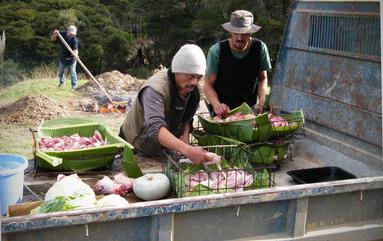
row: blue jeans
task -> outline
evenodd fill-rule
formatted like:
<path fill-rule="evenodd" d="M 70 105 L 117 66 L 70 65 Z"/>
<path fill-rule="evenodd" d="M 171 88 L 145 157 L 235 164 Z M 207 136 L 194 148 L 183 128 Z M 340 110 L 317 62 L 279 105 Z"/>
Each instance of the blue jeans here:
<path fill-rule="evenodd" d="M 77 61 L 73 61 L 75 62 L 71 64 L 65 64 L 60 61 L 59 62 L 59 73 L 58 75 L 59 79 L 59 83 L 62 84 L 64 83 L 64 76 L 65 70 L 66 68 L 70 68 L 71 78 L 71 83 L 72 87 L 73 87 L 77 86 L 77 82 L 76 65 Z"/>

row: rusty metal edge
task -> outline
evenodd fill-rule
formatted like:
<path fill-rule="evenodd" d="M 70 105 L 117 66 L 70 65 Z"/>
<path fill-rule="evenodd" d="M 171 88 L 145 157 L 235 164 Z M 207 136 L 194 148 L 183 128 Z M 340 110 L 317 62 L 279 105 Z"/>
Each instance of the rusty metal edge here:
<path fill-rule="evenodd" d="M 127 208 L 106 208 L 82 210 L 45 214 L 41 214 L 28 216 L 10 217 L 2 218 L 1 231 L 2 234 L 24 231 L 36 230 L 40 229 L 58 227 L 77 225 L 100 222 L 129 219 L 174 213 L 178 213 L 215 208 L 221 208 L 236 205 L 253 204 L 266 202 L 287 200 L 333 194 L 338 194 L 350 192 L 377 189 L 383 189 L 383 176 L 371 177 L 338 181 L 299 185 L 262 189 L 237 193 L 218 194 L 206 196 L 180 198 L 134 203 L 130 204 Z"/>

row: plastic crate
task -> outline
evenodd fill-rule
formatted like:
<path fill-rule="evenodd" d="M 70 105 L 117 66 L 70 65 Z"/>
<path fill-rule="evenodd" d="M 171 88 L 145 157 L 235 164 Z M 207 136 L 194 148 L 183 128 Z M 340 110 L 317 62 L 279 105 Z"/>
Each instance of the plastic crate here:
<path fill-rule="evenodd" d="M 36 134 L 33 135 L 34 139 L 34 158 L 36 167 L 47 170 L 58 171 L 71 171 L 80 173 L 103 168 L 111 165 L 114 159 L 117 154 L 122 154 L 123 161 L 122 162 L 124 169 L 130 177 L 137 177 L 143 174 L 137 165 L 134 158 L 133 147 L 127 142 L 121 138 L 112 134 L 107 127 L 91 120 L 75 118 L 62 118 L 43 122 L 40 126 Z M 105 145 L 83 149 L 62 151 L 43 151 L 39 149 L 38 143 L 41 138 L 48 136 L 52 137 L 69 136 L 77 133 L 81 136 L 88 137 L 93 135 L 96 130 L 99 131 L 106 143 Z"/>

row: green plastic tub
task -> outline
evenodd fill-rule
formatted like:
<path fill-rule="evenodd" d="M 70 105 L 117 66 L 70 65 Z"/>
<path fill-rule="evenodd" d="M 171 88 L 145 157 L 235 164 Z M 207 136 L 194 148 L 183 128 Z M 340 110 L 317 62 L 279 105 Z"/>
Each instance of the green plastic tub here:
<path fill-rule="evenodd" d="M 122 153 L 123 159 L 123 167 L 129 177 L 138 177 L 143 174 L 137 165 L 134 157 L 133 146 L 121 138 L 112 134 L 108 128 L 101 124 L 89 119 L 69 118 L 60 118 L 43 122 L 40 126 L 35 137 L 34 150 L 34 157 L 37 168 L 39 168 L 56 171 L 71 171 L 80 173 L 104 168 L 112 164 L 116 155 Z M 77 133 L 81 136 L 86 137 L 92 136 L 96 130 L 100 132 L 104 140 L 107 144 L 97 147 L 76 150 L 58 151 L 49 151 L 45 152 L 39 149 L 38 144 L 41 138 L 49 136 L 52 137 L 69 136 Z"/>

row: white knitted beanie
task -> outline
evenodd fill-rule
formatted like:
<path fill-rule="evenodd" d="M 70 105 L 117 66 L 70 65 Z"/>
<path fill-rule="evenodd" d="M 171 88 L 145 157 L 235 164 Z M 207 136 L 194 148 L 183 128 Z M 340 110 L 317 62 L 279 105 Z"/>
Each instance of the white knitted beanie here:
<path fill-rule="evenodd" d="M 173 73 L 178 73 L 195 74 L 204 75 L 206 68 L 206 59 L 204 54 L 202 50 L 199 46 L 192 44 L 187 44 L 182 46 L 173 58 L 171 66 Z"/>

